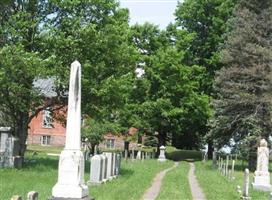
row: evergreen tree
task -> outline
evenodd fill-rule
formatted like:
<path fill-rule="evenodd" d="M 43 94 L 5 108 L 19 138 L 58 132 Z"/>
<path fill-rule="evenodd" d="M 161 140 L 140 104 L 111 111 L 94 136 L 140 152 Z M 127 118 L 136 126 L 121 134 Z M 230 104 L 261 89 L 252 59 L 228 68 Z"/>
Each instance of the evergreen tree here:
<path fill-rule="evenodd" d="M 241 0 L 237 5 L 234 12 L 234 18 L 230 21 L 231 29 L 224 47 L 221 53 L 224 66 L 216 75 L 215 86 L 216 97 L 213 103 L 215 110 L 214 116 L 211 122 L 212 128 L 210 134 L 211 138 L 215 138 L 219 146 L 226 144 L 232 139 L 235 141 L 236 145 L 246 145 L 249 153 L 251 151 L 256 152 L 257 142 L 260 138 L 268 138 L 271 131 L 271 113 L 272 75 L 271 71 L 272 67 L 272 50 L 271 46 L 272 38 L 271 31 L 272 33 L 272 2 L 269 0 Z M 249 167 L 253 170 L 255 158 L 249 154 Z"/>

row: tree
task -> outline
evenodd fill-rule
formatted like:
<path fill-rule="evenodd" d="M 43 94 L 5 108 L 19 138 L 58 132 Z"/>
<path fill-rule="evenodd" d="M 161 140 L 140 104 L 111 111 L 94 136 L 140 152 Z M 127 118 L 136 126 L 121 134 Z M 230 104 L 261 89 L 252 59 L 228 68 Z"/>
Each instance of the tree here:
<path fill-rule="evenodd" d="M 209 114 L 208 96 L 203 94 L 200 90 L 200 81 L 204 73 L 204 68 L 197 66 L 190 67 L 183 64 L 184 51 L 178 53 L 176 46 L 171 42 L 171 38 L 166 31 L 160 31 L 157 27 L 150 24 L 136 25 L 132 28 L 133 31 L 132 40 L 141 54 L 140 60 L 142 65 L 140 67 L 144 69 L 145 73 L 137 82 L 134 94 L 134 102 L 138 102 L 137 111 L 141 118 L 147 132 L 152 136 L 156 136 L 158 140 L 158 147 L 162 145 L 166 145 L 166 141 L 173 136 L 186 134 L 184 135 L 196 134 L 195 130 L 189 128 L 194 126 L 199 128 L 206 124 L 207 115 Z M 196 122 L 200 126 L 195 126 Z M 139 97 L 135 95 L 140 94 Z"/>
<path fill-rule="evenodd" d="M 201 89 L 205 94 L 212 95 L 213 91 L 213 85 L 215 73 L 218 70 L 222 67 L 222 63 L 220 61 L 220 48 L 225 39 L 225 35 L 228 30 L 228 24 L 227 22 L 232 15 L 232 13 L 236 0 L 186 0 L 182 3 L 179 3 L 178 7 L 175 13 L 176 17 L 176 21 L 175 25 L 177 28 L 173 35 L 176 40 L 177 48 L 184 52 L 184 44 L 187 46 L 187 51 L 184 58 L 184 62 L 190 66 L 195 64 L 204 67 L 206 70 L 206 74 L 201 81 Z M 184 43 L 184 38 L 179 36 L 184 34 L 185 29 L 190 35 L 191 39 Z M 212 141 L 208 140 L 208 154 L 211 158 L 213 149 L 212 145 Z M 188 144 L 195 139 L 180 138 Z M 201 130 L 207 133 L 208 127 Z"/>
<path fill-rule="evenodd" d="M 221 146 L 227 143 L 232 139 L 235 141 L 236 145 L 247 145 L 250 153 L 252 151 L 256 152 L 257 142 L 260 138 L 264 138 L 268 139 L 272 127 L 271 120 L 271 94 L 272 90 L 271 57 L 272 53 L 271 48 L 271 28 L 270 24 L 272 20 L 272 6 L 271 1 L 266 0 L 262 1 L 248 0 L 250 1 L 240 1 L 237 6 L 234 13 L 234 19 L 231 20 L 231 31 L 228 35 L 227 40 L 221 53 L 224 66 L 217 74 L 215 84 L 216 97 L 213 103 L 215 109 L 210 137 L 216 139 L 217 143 Z M 249 154 L 249 165 L 250 169 L 254 169 L 254 160 L 256 159 Z"/>

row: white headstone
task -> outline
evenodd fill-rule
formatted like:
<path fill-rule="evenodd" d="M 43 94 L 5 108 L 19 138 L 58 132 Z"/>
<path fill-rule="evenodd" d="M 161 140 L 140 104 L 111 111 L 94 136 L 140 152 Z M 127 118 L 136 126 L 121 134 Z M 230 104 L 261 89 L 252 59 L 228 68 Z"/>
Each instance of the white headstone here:
<path fill-rule="evenodd" d="M 106 152 L 105 154 L 107 157 L 107 180 L 112 180 L 113 178 L 113 153 L 111 152 Z"/>
<path fill-rule="evenodd" d="M 28 193 L 27 196 L 28 200 L 38 200 L 38 192 L 32 191 Z"/>
<path fill-rule="evenodd" d="M 113 166 L 112 170 L 113 178 L 116 178 L 117 176 L 116 172 L 117 164 L 117 153 L 113 153 Z"/>
<path fill-rule="evenodd" d="M 268 170 L 269 164 L 269 150 L 267 146 L 267 143 L 265 139 L 262 139 L 260 142 L 260 147 L 258 147 L 257 154 L 257 168 L 254 174 L 254 180 L 252 184 L 254 189 L 265 191 L 269 191 L 272 189 L 270 183 L 270 174 Z"/>
<path fill-rule="evenodd" d="M 249 194 L 249 170 L 247 169 L 245 169 L 244 176 L 244 182 L 242 196 L 241 198 L 245 200 L 246 200 L 250 199 Z"/>
<path fill-rule="evenodd" d="M 233 181 L 235 179 L 234 172 L 235 164 L 235 160 L 232 160 L 232 164 L 231 173 L 231 177 L 230 177 Z"/>
<path fill-rule="evenodd" d="M 97 154 L 98 155 L 93 156 L 91 159 L 90 175 L 90 179 L 88 183 L 91 184 L 101 184 L 103 180 L 102 173 L 103 169 L 102 171 L 102 156 L 101 156 Z"/>
<path fill-rule="evenodd" d="M 104 153 L 101 155 L 102 159 L 102 181 L 105 182 L 107 181 L 107 165 L 108 159 L 107 161 L 107 157 Z"/>
<path fill-rule="evenodd" d="M 133 162 L 135 160 L 135 156 L 134 158 L 135 154 L 134 156 L 135 151 L 133 147 L 131 154 L 131 158 Z"/>
<path fill-rule="evenodd" d="M 118 176 L 120 174 L 121 162 L 121 155 L 118 153 L 116 157 L 116 175 Z"/>
<path fill-rule="evenodd" d="M 53 199 L 62 198 L 67 198 L 80 199 L 88 197 L 89 191 L 87 186 L 84 181 L 84 158 L 83 154 L 80 150 L 81 146 L 81 86 L 81 66 L 78 61 L 74 61 L 71 65 L 69 89 L 68 109 L 65 147 L 60 156 L 59 160 L 58 183 L 53 187 L 52 192 Z"/>
<path fill-rule="evenodd" d="M 158 160 L 159 162 L 163 162 L 166 161 L 165 154 L 166 147 L 165 146 L 161 146 L 160 149 L 160 154 Z"/>
<path fill-rule="evenodd" d="M 141 158 L 141 150 L 138 150 L 136 158 L 138 160 L 142 159 Z"/>

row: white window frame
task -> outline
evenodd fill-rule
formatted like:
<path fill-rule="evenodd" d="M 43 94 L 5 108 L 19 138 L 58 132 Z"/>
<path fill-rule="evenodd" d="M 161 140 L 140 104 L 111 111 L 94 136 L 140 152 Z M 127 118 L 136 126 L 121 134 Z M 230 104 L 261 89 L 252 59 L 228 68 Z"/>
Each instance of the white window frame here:
<path fill-rule="evenodd" d="M 43 128 L 53 128 L 53 124 L 52 109 L 49 107 L 47 107 L 47 108 L 43 110 L 42 125 Z"/>
<path fill-rule="evenodd" d="M 115 147 L 115 139 L 106 139 L 105 145 L 107 149 L 114 149 Z"/>
<path fill-rule="evenodd" d="M 44 146 L 49 146 L 51 142 L 51 136 L 49 135 L 42 135 L 40 138 L 41 145 Z"/>

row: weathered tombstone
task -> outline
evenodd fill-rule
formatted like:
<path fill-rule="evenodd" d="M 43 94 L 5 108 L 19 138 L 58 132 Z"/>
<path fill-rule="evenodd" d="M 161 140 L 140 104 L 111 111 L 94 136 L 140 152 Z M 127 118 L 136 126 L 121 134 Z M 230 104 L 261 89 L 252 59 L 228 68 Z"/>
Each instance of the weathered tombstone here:
<path fill-rule="evenodd" d="M 97 154 L 98 155 L 94 155 L 91 159 L 90 174 L 90 181 L 89 179 L 88 184 L 94 185 L 101 184 L 103 180 L 102 173 L 102 158 L 101 156 Z"/>
<path fill-rule="evenodd" d="M 59 160 L 59 164 L 58 179 L 57 184 L 53 187 L 52 192 L 52 200 L 59 200 L 64 198 L 68 198 L 76 200 L 88 199 L 89 190 L 87 186 L 84 182 L 84 162 L 85 162 L 83 154 L 80 150 L 81 146 L 81 81 L 81 66 L 78 61 L 74 61 L 71 65 L 70 81 L 69 86 L 68 110 L 67 121 L 65 149 L 61 152 Z"/>
<path fill-rule="evenodd" d="M 22 197 L 18 195 L 13 195 L 11 198 L 11 200 L 22 200 Z"/>
<path fill-rule="evenodd" d="M 141 150 L 139 149 L 136 156 L 136 159 L 139 160 L 141 159 Z"/>
<path fill-rule="evenodd" d="M 254 174 L 254 181 L 252 184 L 254 189 L 265 191 L 270 191 L 272 187 L 271 188 L 270 181 L 270 174 L 268 170 L 269 162 L 269 150 L 267 146 L 267 143 L 265 139 L 262 139 L 260 142 L 260 147 L 258 147 L 257 154 L 257 168 Z"/>
<path fill-rule="evenodd" d="M 244 200 L 248 200 L 252 198 L 250 197 L 249 196 L 249 171 L 246 167 L 244 174 L 244 182 L 242 194 L 242 197 L 240 197 Z"/>
<path fill-rule="evenodd" d="M 124 156 L 126 162 L 127 162 L 128 156 L 128 151 L 129 150 L 125 149 Z"/>
<path fill-rule="evenodd" d="M 233 180 L 235 179 L 234 175 L 235 161 L 236 160 L 232 160 L 232 164 L 231 173 L 230 179 Z"/>
<path fill-rule="evenodd" d="M 156 153 L 154 148 L 153 150 L 152 148 L 152 153 L 151 158 L 155 158 Z"/>
<path fill-rule="evenodd" d="M 135 154 L 134 155 L 135 151 L 133 147 L 131 155 L 132 162 L 133 161 L 135 160 L 135 156 L 134 158 Z"/>
<path fill-rule="evenodd" d="M 28 193 L 27 196 L 28 200 L 38 200 L 38 192 L 32 191 Z"/>
<path fill-rule="evenodd" d="M 216 150 L 214 150 L 212 155 L 213 163 L 213 167 L 216 168 L 217 164 L 217 155 Z"/>
<path fill-rule="evenodd" d="M 148 159 L 148 152 L 145 152 L 145 159 Z"/>
<path fill-rule="evenodd" d="M 240 194 L 238 195 L 242 195 L 242 191 L 240 186 L 238 185 L 237 184 L 236 191 Z"/>
<path fill-rule="evenodd" d="M 227 155 L 226 158 L 226 164 L 225 168 L 226 166 L 225 172 L 225 176 L 228 176 L 229 168 L 229 155 Z"/>
<path fill-rule="evenodd" d="M 160 154 L 158 160 L 159 162 L 163 162 L 166 161 L 165 154 L 165 150 L 167 149 L 163 146 L 161 146 L 160 149 Z"/>
<path fill-rule="evenodd" d="M 105 154 L 107 157 L 107 180 L 112 180 L 113 178 L 113 153 L 111 152 L 106 152 Z"/>
<path fill-rule="evenodd" d="M 112 170 L 113 178 L 114 178 L 118 177 L 116 175 L 116 167 L 117 161 L 116 163 L 117 157 L 117 153 L 113 153 L 113 165 L 112 163 L 113 167 Z"/>
<path fill-rule="evenodd" d="M 9 127 L 0 127 L 0 167 L 14 167 L 14 141 L 16 139 L 11 136 L 11 128 Z M 18 155 L 17 153 L 16 155 Z"/>
<path fill-rule="evenodd" d="M 102 159 L 102 181 L 105 182 L 107 181 L 107 163 L 108 161 L 107 157 L 104 153 L 101 155 Z"/>
<path fill-rule="evenodd" d="M 118 153 L 116 157 L 116 175 L 118 176 L 120 172 L 121 164 L 121 155 Z"/>

